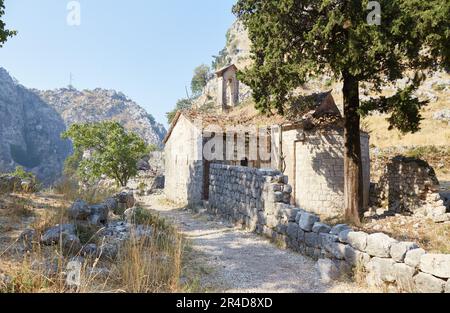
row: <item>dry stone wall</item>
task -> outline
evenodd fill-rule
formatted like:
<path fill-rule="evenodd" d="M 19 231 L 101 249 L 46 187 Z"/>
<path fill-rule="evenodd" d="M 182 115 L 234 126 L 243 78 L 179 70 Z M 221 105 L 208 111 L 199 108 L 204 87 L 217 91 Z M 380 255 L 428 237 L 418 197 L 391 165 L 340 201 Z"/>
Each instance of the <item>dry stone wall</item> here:
<path fill-rule="evenodd" d="M 317 268 L 323 281 L 328 281 L 339 278 L 343 273 L 352 274 L 355 268 L 364 273 L 368 285 L 384 290 L 406 292 L 431 292 L 435 293 L 450 292 L 450 255 L 427 253 L 414 242 L 405 242 L 396 240 L 383 233 L 370 234 L 352 229 L 348 225 L 342 224 L 332 226 L 321 222 L 319 216 L 290 205 L 289 200 L 292 189 L 288 182 L 288 178 L 277 171 L 212 164 L 210 175 L 210 193 L 207 208 L 211 213 L 219 215 L 284 244 L 289 248 L 318 260 Z"/>
<path fill-rule="evenodd" d="M 221 216 L 228 220 L 240 223 L 255 230 L 257 227 L 261 227 L 265 224 L 267 213 L 273 213 L 278 207 L 289 204 L 292 188 L 287 183 L 287 176 L 283 175 L 279 171 L 266 169 L 260 169 L 217 164 L 211 164 L 210 171 L 210 183 L 208 208 L 210 212 Z"/>

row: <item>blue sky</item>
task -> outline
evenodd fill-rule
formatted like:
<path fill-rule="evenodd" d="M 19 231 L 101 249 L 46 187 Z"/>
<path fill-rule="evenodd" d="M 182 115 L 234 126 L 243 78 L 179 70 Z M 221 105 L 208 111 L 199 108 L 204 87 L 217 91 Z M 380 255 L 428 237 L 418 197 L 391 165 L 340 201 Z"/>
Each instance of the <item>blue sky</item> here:
<path fill-rule="evenodd" d="M 225 44 L 225 35 L 235 18 L 230 11 L 235 0 L 79 0 L 81 11 L 81 25 L 70 27 L 67 23 L 67 5 L 70 0 L 5 0 L 6 13 L 4 17 L 7 27 L 19 31 L 18 35 L 8 41 L 0 51 L 0 66 L 5 68 L 26 87 L 41 89 L 52 89 L 68 86 L 69 76 L 73 72 L 73 85 L 78 89 L 92 89 L 97 87 L 120 90 L 142 106 L 158 120 L 166 125 L 165 113 L 174 107 L 176 100 L 185 96 L 185 86 L 189 86 L 193 70 L 198 65 L 203 63 L 210 64 L 212 58 Z"/>

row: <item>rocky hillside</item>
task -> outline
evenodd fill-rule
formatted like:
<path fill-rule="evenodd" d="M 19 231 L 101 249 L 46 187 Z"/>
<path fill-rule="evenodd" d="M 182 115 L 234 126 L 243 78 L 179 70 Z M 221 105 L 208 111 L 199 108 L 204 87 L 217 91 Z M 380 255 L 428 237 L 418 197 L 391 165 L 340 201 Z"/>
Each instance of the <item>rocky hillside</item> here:
<path fill-rule="evenodd" d="M 49 183 L 59 176 L 65 159 L 70 154 L 70 142 L 61 140 L 60 135 L 65 129 L 64 121 L 55 109 L 42 100 L 38 95 L 17 83 L 4 68 L 0 68 L 0 172 L 12 172 L 16 166 L 20 165 L 34 172 L 41 181 Z"/>
<path fill-rule="evenodd" d="M 64 161 L 71 152 L 71 145 L 69 141 L 63 141 L 60 137 L 61 133 L 70 125 L 74 123 L 94 122 L 108 120 L 117 120 L 126 128 L 137 133 L 149 144 L 162 145 L 162 140 L 166 133 L 164 126 L 156 122 L 153 117 L 137 104 L 128 98 L 122 93 L 111 90 L 98 89 L 79 91 L 73 88 L 66 88 L 47 91 L 42 91 L 26 88 L 13 79 L 5 69 L 0 68 L 0 173 L 13 171 L 19 165 L 36 174 L 40 181 L 49 184 L 53 182 L 60 176 Z"/>
<path fill-rule="evenodd" d="M 86 90 L 80 91 L 73 88 L 64 88 L 55 90 L 43 91 L 34 90 L 45 102 L 52 106 L 61 115 L 67 126 L 77 123 L 97 122 L 107 120 L 117 120 L 127 129 L 133 131 L 142 137 L 149 144 L 154 144 L 160 147 L 163 139 L 166 133 L 164 126 L 156 122 L 154 118 L 135 102 L 126 97 L 123 93 L 112 90 L 107 90 L 98 88 L 93 90 Z"/>
<path fill-rule="evenodd" d="M 236 20 L 229 29 L 226 35 L 226 43 L 224 48 L 219 53 L 219 55 L 216 60 L 216 68 L 212 69 L 215 71 L 227 65 L 234 64 L 241 70 L 251 64 L 250 54 L 251 44 L 246 30 L 243 24 L 238 20 Z M 210 109 L 214 108 L 217 101 L 218 86 L 217 83 L 216 75 L 211 75 L 211 79 L 209 80 L 202 93 L 194 102 L 194 107 L 206 109 Z M 241 103 L 251 98 L 251 89 L 242 83 L 240 83 L 239 98 Z"/>

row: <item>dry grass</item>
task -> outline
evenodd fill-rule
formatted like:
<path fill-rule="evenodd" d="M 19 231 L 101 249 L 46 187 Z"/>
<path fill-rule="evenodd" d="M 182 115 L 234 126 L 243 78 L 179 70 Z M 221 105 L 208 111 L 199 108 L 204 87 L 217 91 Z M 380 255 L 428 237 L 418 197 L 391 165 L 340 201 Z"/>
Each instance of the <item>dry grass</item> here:
<path fill-rule="evenodd" d="M 416 233 L 420 234 L 415 239 L 410 237 L 416 237 L 414 236 L 407 236 L 411 239 L 418 242 L 420 246 L 425 248 L 428 252 L 433 253 L 441 253 L 450 254 L 450 224 L 437 224 L 431 221 L 426 221 L 423 225 Z M 393 226 L 393 232 L 400 234 L 408 234 L 408 231 L 411 235 L 411 230 L 407 230 L 409 229 L 404 227 L 396 225 L 397 226 Z"/>
<path fill-rule="evenodd" d="M 371 144 L 377 147 L 382 148 L 394 146 L 439 146 L 447 144 L 450 142 L 450 126 L 448 122 L 433 120 L 433 114 L 437 111 L 450 107 L 449 101 L 447 99 L 448 95 L 442 95 L 440 100 L 425 107 L 421 112 L 424 119 L 421 124 L 421 129 L 418 133 L 402 135 L 398 130 L 388 130 L 387 115 L 378 115 L 365 118 L 363 123 L 371 136 L 370 140 Z M 437 128 L 440 131 L 437 133 Z"/>
<path fill-rule="evenodd" d="M 100 188 L 92 186 L 87 188 L 80 188 L 78 182 L 70 178 L 64 177 L 55 186 L 53 191 L 58 194 L 63 195 L 64 200 L 70 201 L 74 201 L 80 199 L 85 201 L 90 204 L 100 203 L 111 194 L 118 192 L 118 188 Z"/>
<path fill-rule="evenodd" d="M 34 212 L 31 207 L 31 201 L 18 195 L 14 195 L 6 200 L 4 204 L 4 212 L 3 214 L 7 215 L 12 223 L 20 223 L 23 218 L 28 218 L 34 216 Z"/>
<path fill-rule="evenodd" d="M 353 280 L 359 285 L 363 287 L 367 287 L 367 280 L 366 282 L 367 273 L 366 269 L 363 263 L 359 260 L 356 264 L 353 269 Z"/>
<path fill-rule="evenodd" d="M 180 290 L 180 284 L 179 280 L 181 273 L 182 240 L 178 234 L 174 231 L 160 230 L 156 227 L 153 228 L 153 237 L 142 240 L 133 238 L 127 242 L 120 251 L 114 270 L 115 284 L 117 288 L 126 292 L 139 293 L 176 292 Z"/>
<path fill-rule="evenodd" d="M 102 258 L 84 258 L 81 274 L 81 285 L 76 288 L 66 286 L 67 265 L 71 258 L 79 256 L 78 250 L 68 256 L 61 246 L 43 246 L 38 243 L 33 244 L 31 251 L 25 253 L 17 248 L 17 238 L 23 228 L 30 227 L 36 229 L 38 236 L 51 226 L 68 222 L 67 207 L 62 202 L 60 206 L 56 205 L 40 210 L 33 210 L 33 219 L 28 223 L 22 222 L 20 229 L 16 227 L 8 228 L 4 227 L 13 216 L 6 214 L 6 210 L 1 210 L 1 217 L 7 223 L 0 223 L 0 237 L 8 237 L 12 240 L 0 243 L 0 268 L 10 279 L 5 282 L 0 282 L 0 293 L 12 292 L 17 293 L 45 293 L 79 292 L 83 293 L 98 292 L 142 292 L 146 293 L 169 292 L 175 292 L 186 289 L 197 291 L 196 279 L 189 279 L 186 283 L 180 284 L 180 278 L 184 270 L 185 250 L 186 243 L 175 227 L 160 217 L 142 209 L 135 215 L 135 222 L 152 227 L 152 235 L 138 238 L 133 230 L 130 239 L 123 242 L 120 246 L 118 256 L 113 260 Z M 100 238 L 93 240 L 94 233 L 78 234 L 85 237 L 82 241 L 99 243 Z M 27 219 L 25 212 L 21 208 L 14 210 L 16 218 Z"/>

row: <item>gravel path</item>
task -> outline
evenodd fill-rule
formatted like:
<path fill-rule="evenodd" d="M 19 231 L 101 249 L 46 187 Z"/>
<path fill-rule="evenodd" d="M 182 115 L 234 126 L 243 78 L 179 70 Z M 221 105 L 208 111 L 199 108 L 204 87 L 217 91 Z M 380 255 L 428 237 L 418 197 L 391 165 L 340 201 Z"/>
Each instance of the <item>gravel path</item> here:
<path fill-rule="evenodd" d="M 210 290 L 221 292 L 256 293 L 264 293 L 268 292 L 297 293 L 348 292 L 368 292 L 353 283 L 339 282 L 329 285 L 325 285 L 320 282 L 314 267 L 315 261 L 300 254 L 278 248 L 267 240 L 255 234 L 240 230 L 213 218 L 205 214 L 201 215 L 195 215 L 185 210 L 178 208 L 166 201 L 162 195 L 146 196 L 138 200 L 147 208 L 159 212 L 161 216 L 168 218 L 179 227 L 180 231 L 192 241 L 193 250 L 198 254 L 205 266 L 212 269 L 203 275 L 200 283 Z"/>

